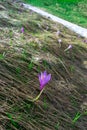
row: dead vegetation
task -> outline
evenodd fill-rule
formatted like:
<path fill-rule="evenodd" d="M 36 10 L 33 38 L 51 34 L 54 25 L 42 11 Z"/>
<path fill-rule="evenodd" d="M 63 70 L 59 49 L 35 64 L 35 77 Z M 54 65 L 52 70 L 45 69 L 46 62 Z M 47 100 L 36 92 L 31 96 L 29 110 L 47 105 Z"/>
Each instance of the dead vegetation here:
<path fill-rule="evenodd" d="M 38 15 L 31 11 L 26 10 L 19 5 L 10 1 L 5 1 L 0 2 L 2 9 L 0 12 L 0 14 L 3 14 L 3 10 L 5 14 L 0 16 L 0 130 L 87 130 L 87 45 L 83 42 L 84 38 L 80 37 L 63 26 Z M 39 92 L 39 88 L 38 73 L 45 70 L 52 74 L 52 79 L 48 85 L 47 85 L 45 90 L 38 101 L 34 103 L 29 102 L 29 97 L 32 98 L 36 96 Z M 73 45 L 72 49 L 66 52 L 63 51 L 68 47 L 69 43 Z M 81 113 L 79 114 L 83 115 L 74 122 L 74 119 L 77 113 Z M 22 25 L 24 28 L 24 32 L 23 34 L 20 32 Z M 59 44 L 58 39 L 62 39 L 61 45 Z M 56 33 L 59 29 L 61 33 L 58 35 Z M 6 14 L 7 18 L 5 16 Z"/>

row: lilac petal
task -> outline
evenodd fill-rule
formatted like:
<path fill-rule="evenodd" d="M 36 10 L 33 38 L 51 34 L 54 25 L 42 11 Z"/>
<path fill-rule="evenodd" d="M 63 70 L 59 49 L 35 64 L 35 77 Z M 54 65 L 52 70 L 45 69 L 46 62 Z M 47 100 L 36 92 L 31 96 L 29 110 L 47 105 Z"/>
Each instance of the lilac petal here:
<path fill-rule="evenodd" d="M 61 43 L 63 41 L 60 39 L 58 39 L 58 42 Z"/>
<path fill-rule="evenodd" d="M 72 45 L 70 45 L 63 51 L 66 51 L 72 48 Z"/>
<path fill-rule="evenodd" d="M 45 71 L 42 73 L 41 71 L 41 80 L 44 80 L 47 76 L 47 72 Z"/>
<path fill-rule="evenodd" d="M 41 75 L 39 73 L 38 78 L 39 78 L 39 82 L 41 82 Z"/>
<path fill-rule="evenodd" d="M 47 78 L 47 72 L 45 70 L 43 74 L 45 79 L 46 76 Z"/>
<path fill-rule="evenodd" d="M 51 78 L 51 74 L 49 74 L 48 77 L 49 81 Z"/>
<path fill-rule="evenodd" d="M 87 43 L 87 39 L 84 39 L 83 42 L 86 43 Z"/>
<path fill-rule="evenodd" d="M 41 78 L 40 76 L 41 80 L 43 80 L 44 76 L 42 72 L 41 73 Z"/>
<path fill-rule="evenodd" d="M 21 33 L 24 33 L 24 27 L 21 28 Z"/>
<path fill-rule="evenodd" d="M 46 83 L 48 83 L 51 78 L 51 74 L 49 74 L 46 79 Z"/>
<path fill-rule="evenodd" d="M 67 49 L 73 48 L 72 47 L 72 45 L 69 45 Z"/>
<path fill-rule="evenodd" d="M 47 76 L 47 72 L 45 70 L 44 73 L 43 73 L 45 77 Z"/>
<path fill-rule="evenodd" d="M 51 78 L 51 74 L 49 74 L 41 83 L 42 86 L 44 86 L 48 83 Z"/>
<path fill-rule="evenodd" d="M 45 79 L 43 80 L 41 80 L 40 85 L 43 86 L 45 85 Z"/>
<path fill-rule="evenodd" d="M 58 36 L 60 33 L 59 29 L 56 33 Z"/>

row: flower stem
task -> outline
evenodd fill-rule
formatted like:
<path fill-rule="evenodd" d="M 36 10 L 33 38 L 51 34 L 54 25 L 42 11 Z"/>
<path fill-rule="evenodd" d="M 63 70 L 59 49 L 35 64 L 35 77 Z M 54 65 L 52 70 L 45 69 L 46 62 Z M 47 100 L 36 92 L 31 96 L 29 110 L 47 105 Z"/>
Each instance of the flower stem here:
<path fill-rule="evenodd" d="M 37 101 L 40 97 L 44 89 L 43 88 L 37 96 L 35 96 L 37 97 L 32 100 L 33 102 Z"/>
<path fill-rule="evenodd" d="M 29 100 L 29 101 L 33 102 L 37 101 L 40 97 L 44 89 L 44 87 L 37 96 L 33 99 Z"/>

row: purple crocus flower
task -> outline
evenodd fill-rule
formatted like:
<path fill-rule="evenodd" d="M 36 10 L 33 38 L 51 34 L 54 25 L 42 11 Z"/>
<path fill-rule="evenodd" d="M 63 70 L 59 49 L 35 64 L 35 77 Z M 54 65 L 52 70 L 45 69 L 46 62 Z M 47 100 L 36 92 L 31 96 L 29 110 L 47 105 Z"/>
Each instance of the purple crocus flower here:
<path fill-rule="evenodd" d="M 84 39 L 83 42 L 86 43 L 87 43 L 87 39 Z"/>
<path fill-rule="evenodd" d="M 58 39 L 58 42 L 61 43 L 63 41 L 60 39 Z"/>
<path fill-rule="evenodd" d="M 69 45 L 67 49 L 71 49 L 72 47 L 72 45 Z"/>
<path fill-rule="evenodd" d="M 21 33 L 24 33 L 24 27 L 21 28 Z"/>
<path fill-rule="evenodd" d="M 42 90 L 46 84 L 50 81 L 51 77 L 51 74 L 48 74 L 48 76 L 46 71 L 45 70 L 42 74 L 42 71 L 40 75 L 39 73 L 39 78 L 40 86 L 40 90 Z"/>
<path fill-rule="evenodd" d="M 70 45 L 63 51 L 66 51 L 72 48 L 72 45 Z"/>
<path fill-rule="evenodd" d="M 79 38 L 82 36 L 78 35 L 78 39 Z"/>
<path fill-rule="evenodd" d="M 58 39 L 59 47 L 61 47 L 62 40 L 60 39 Z"/>
<path fill-rule="evenodd" d="M 60 31 L 59 30 L 55 33 L 58 35 L 60 35 Z"/>

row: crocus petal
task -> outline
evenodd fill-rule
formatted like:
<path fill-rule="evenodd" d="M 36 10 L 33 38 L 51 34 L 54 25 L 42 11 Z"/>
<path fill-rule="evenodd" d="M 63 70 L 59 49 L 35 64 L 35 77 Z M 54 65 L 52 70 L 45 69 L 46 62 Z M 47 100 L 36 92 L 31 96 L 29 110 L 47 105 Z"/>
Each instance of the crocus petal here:
<path fill-rule="evenodd" d="M 44 76 L 42 72 L 41 73 L 41 77 L 40 77 L 42 81 L 44 78 Z"/>
<path fill-rule="evenodd" d="M 87 39 L 84 39 L 83 42 L 86 43 L 87 43 Z"/>
<path fill-rule="evenodd" d="M 72 45 L 70 45 L 63 51 L 66 51 L 72 48 Z"/>
<path fill-rule="evenodd" d="M 61 34 L 60 33 L 59 29 L 57 32 L 57 35 Z"/>
<path fill-rule="evenodd" d="M 40 83 L 41 80 L 41 75 L 40 74 L 38 75 L 39 81 Z"/>
<path fill-rule="evenodd" d="M 61 43 L 63 41 L 60 39 L 58 39 L 58 42 Z"/>
<path fill-rule="evenodd" d="M 21 33 L 24 33 L 24 27 L 21 28 Z"/>
<path fill-rule="evenodd" d="M 47 77 L 48 82 L 51 78 L 51 74 L 50 73 Z"/>
<path fill-rule="evenodd" d="M 51 78 L 51 74 L 50 74 L 46 77 L 45 82 L 45 84 L 47 84 Z"/>
<path fill-rule="evenodd" d="M 46 75 L 47 77 L 47 72 L 45 70 L 43 74 L 45 79 Z"/>
<path fill-rule="evenodd" d="M 67 49 L 73 48 L 72 47 L 72 45 L 69 45 Z"/>

